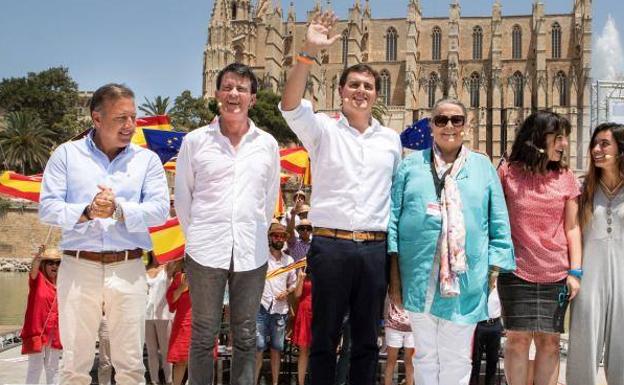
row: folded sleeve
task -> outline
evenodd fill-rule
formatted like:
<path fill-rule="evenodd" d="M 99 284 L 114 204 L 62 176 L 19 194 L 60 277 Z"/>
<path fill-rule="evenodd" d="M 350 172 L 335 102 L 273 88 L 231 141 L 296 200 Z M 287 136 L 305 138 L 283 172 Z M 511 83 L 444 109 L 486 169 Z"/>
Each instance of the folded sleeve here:
<path fill-rule="evenodd" d="M 328 117 L 321 114 L 315 114 L 313 108 L 312 103 L 306 99 L 302 99 L 300 105 L 294 109 L 289 111 L 286 111 L 281 108 L 281 102 L 278 106 L 284 118 L 289 126 L 297 136 L 307 150 L 311 151 L 316 148 L 323 133 L 324 129 L 323 119 Z"/>

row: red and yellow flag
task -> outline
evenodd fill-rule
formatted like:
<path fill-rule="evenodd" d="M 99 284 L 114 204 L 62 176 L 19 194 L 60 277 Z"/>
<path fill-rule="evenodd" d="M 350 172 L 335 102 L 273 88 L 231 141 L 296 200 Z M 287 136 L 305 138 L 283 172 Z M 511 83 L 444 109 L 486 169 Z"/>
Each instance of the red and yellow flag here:
<path fill-rule="evenodd" d="M 39 202 L 39 198 L 41 187 L 42 177 L 41 175 L 27 176 L 16 173 L 12 171 L 5 171 L 0 176 L 0 193 L 14 197 L 29 200 L 35 202 Z"/>
<path fill-rule="evenodd" d="M 153 253 L 157 260 L 162 264 L 171 261 L 183 258 L 185 246 L 185 238 L 181 227 L 177 218 L 174 217 L 169 219 L 166 223 L 160 226 L 150 227 L 149 230 L 153 246 Z"/>
<path fill-rule="evenodd" d="M 266 280 L 271 279 L 277 276 L 293 270 L 296 269 L 302 268 L 307 266 L 307 262 L 305 257 L 301 259 L 284 267 L 280 268 L 267 272 L 266 279 Z"/>
<path fill-rule="evenodd" d="M 311 179 L 310 162 L 308 152 L 302 147 L 284 149 L 280 150 L 280 159 L 281 167 L 286 170 L 299 175 L 302 177 L 304 185 L 311 185 Z"/>
<path fill-rule="evenodd" d="M 283 215 L 285 209 L 283 197 L 281 186 L 278 190 L 278 196 L 274 212 L 274 217 L 279 217 Z"/>
<path fill-rule="evenodd" d="M 143 129 L 149 129 L 158 130 L 171 131 L 172 129 L 168 115 L 159 115 L 155 116 L 150 116 L 137 118 L 136 123 L 136 130 L 131 142 L 142 147 L 148 147 L 143 133 Z"/>
<path fill-rule="evenodd" d="M 169 171 L 175 173 L 176 169 L 176 163 L 177 157 L 175 157 L 165 163 L 163 166 L 166 171 Z"/>

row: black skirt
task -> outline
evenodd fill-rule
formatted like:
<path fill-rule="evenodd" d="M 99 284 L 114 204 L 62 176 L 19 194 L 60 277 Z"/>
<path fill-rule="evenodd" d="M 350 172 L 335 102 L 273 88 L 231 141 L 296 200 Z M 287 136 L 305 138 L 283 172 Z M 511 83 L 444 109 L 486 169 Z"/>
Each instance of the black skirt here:
<path fill-rule="evenodd" d="M 569 297 L 565 279 L 554 283 L 533 283 L 522 279 L 511 273 L 503 273 L 498 277 L 498 289 L 502 307 L 502 313 L 505 329 L 515 331 L 526 331 L 552 333 L 564 333 L 564 318 L 569 302 Z"/>

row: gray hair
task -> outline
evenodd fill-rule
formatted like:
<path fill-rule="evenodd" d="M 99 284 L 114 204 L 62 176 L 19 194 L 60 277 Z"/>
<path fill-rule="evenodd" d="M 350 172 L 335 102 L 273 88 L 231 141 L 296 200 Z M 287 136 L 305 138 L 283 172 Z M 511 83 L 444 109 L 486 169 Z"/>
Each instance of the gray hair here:
<path fill-rule="evenodd" d="M 95 111 L 100 111 L 102 106 L 106 101 L 111 100 L 116 100 L 122 98 L 135 98 L 134 92 L 128 87 L 122 84 L 110 83 L 97 89 L 94 93 L 90 101 L 89 107 L 92 114 Z"/>
<path fill-rule="evenodd" d="M 467 112 L 466 108 L 463 103 L 458 100 L 459 99 L 451 98 L 442 98 L 442 99 L 437 100 L 432 109 L 432 116 L 442 104 L 452 104 L 458 106 L 462 109 L 463 116 L 467 118 Z"/>

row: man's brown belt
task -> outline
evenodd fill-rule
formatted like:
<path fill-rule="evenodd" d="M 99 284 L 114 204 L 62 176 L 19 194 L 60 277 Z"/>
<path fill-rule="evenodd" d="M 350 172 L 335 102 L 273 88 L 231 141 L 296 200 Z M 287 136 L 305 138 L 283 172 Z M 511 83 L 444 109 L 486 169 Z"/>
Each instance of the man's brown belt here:
<path fill-rule="evenodd" d="M 315 227 L 313 233 L 315 236 L 319 236 L 338 239 L 349 240 L 356 242 L 375 241 L 382 241 L 386 239 L 386 232 L 378 231 L 350 231 L 338 229 L 325 228 L 319 227 Z"/>
<path fill-rule="evenodd" d="M 77 258 L 106 264 L 119 262 L 136 259 L 141 257 L 143 253 L 142 249 L 133 249 L 135 250 L 115 251 L 108 251 L 100 252 L 68 250 L 62 251 L 66 255 L 73 256 Z"/>

